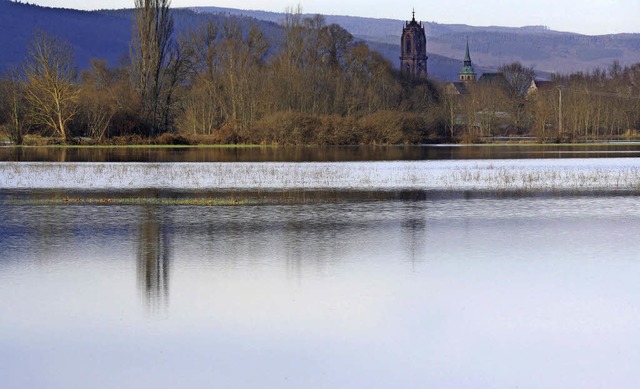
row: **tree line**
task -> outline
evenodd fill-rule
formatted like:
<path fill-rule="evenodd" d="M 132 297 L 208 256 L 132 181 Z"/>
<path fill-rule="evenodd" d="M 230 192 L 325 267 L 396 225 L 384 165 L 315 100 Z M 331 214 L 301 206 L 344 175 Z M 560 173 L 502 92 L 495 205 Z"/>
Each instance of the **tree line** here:
<path fill-rule="evenodd" d="M 508 64 L 501 67 L 497 77 L 490 81 L 477 83 L 468 86 L 465 95 L 455 97 L 447 96 L 443 100 L 448 116 L 447 122 L 451 137 L 468 142 L 499 136 L 511 136 L 530 137 L 548 143 L 585 141 L 640 136 L 640 64 L 624 67 L 615 61 L 608 69 L 596 69 L 590 72 L 578 72 L 567 75 L 555 75 L 551 81 L 535 82 L 535 69 L 526 67 L 518 63 Z"/>
<path fill-rule="evenodd" d="M 67 42 L 41 31 L 35 33 L 24 65 L 0 76 L 0 127 L 12 142 L 21 144 L 34 134 L 43 134 L 53 141 L 64 143 L 150 143 L 345 144 L 385 144 L 448 141 L 473 142 L 500 135 L 528 135 L 551 141 L 627 134 L 640 128 L 640 65 L 624 68 L 615 63 L 609 70 L 558 77 L 553 83 L 564 88 L 531 91 L 534 70 L 516 63 L 502 66 L 500 82 L 468 84 L 462 94 L 451 93 L 446 84 L 405 79 L 381 56 L 337 24 L 327 24 L 321 15 L 305 19 L 299 9 L 289 9 L 282 24 L 284 33 L 281 41 L 273 42 L 257 27 L 230 16 L 221 23 L 207 22 L 180 34 L 175 32 L 169 0 L 135 0 L 134 31 L 128 60 L 114 67 L 99 59 L 93 61 L 90 68 L 80 73 L 74 67 L 73 50 Z M 560 93 L 564 94 L 562 108 L 556 103 Z"/>

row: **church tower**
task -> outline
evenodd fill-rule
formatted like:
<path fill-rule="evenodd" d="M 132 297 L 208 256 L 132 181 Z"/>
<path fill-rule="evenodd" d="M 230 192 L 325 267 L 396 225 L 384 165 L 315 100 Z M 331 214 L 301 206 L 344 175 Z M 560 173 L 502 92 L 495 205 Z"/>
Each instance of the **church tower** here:
<path fill-rule="evenodd" d="M 466 52 L 464 61 L 464 65 L 458 75 L 460 82 L 467 83 L 475 83 L 477 75 L 472 65 L 470 54 L 468 38 L 467 37 Z"/>
<path fill-rule="evenodd" d="M 401 71 L 404 76 L 413 80 L 427 79 L 427 64 L 426 43 L 426 36 L 424 28 L 421 23 L 416 22 L 415 17 L 415 11 L 413 11 L 413 17 L 411 21 L 406 23 L 402 33 L 401 44 L 401 52 L 400 61 Z"/>

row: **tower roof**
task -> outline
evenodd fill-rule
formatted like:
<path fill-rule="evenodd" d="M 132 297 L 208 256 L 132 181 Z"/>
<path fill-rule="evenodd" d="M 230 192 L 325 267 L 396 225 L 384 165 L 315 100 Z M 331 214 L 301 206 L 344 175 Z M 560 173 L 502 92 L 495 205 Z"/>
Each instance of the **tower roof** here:
<path fill-rule="evenodd" d="M 422 23 L 418 23 L 415 18 L 415 9 L 413 9 L 412 12 L 412 19 L 411 21 L 406 23 L 406 26 L 409 27 L 422 27 Z"/>
<path fill-rule="evenodd" d="M 466 53 L 464 61 L 466 66 L 467 61 L 468 62 L 471 63 L 470 52 L 469 47 L 469 43 L 468 38 L 467 36 L 466 49 Z"/>
<path fill-rule="evenodd" d="M 461 70 L 459 74 L 471 74 L 475 75 L 475 71 L 472 65 L 470 54 L 468 37 L 467 36 L 466 51 L 466 52 L 464 60 L 464 65 Z"/>

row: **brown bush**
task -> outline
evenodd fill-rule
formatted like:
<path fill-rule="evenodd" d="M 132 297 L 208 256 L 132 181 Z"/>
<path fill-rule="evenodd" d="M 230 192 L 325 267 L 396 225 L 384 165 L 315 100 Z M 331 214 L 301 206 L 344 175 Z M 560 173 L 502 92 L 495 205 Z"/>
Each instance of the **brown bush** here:
<path fill-rule="evenodd" d="M 252 130 L 249 135 L 248 140 L 253 143 L 264 144 L 299 145 L 313 144 L 316 143 L 316 133 L 321 124 L 321 119 L 316 116 L 293 112 L 278 112 L 267 116 L 255 123 Z"/>
<path fill-rule="evenodd" d="M 190 140 L 181 135 L 169 133 L 164 133 L 158 137 L 153 140 L 153 143 L 159 145 L 191 145 Z"/>
<path fill-rule="evenodd" d="M 361 137 L 359 131 L 357 120 L 355 118 L 338 116 L 334 115 L 335 116 L 326 116 L 320 117 L 320 122 L 315 134 L 315 143 L 319 145 L 349 145 L 361 143 Z"/>
<path fill-rule="evenodd" d="M 622 136 L 627 139 L 636 138 L 640 137 L 640 133 L 638 130 L 632 129 L 627 129 L 623 134 Z"/>
<path fill-rule="evenodd" d="M 41 135 L 37 134 L 32 134 L 24 136 L 22 145 L 27 146 L 42 146 L 47 145 L 48 139 L 48 137 L 42 137 Z"/>
<path fill-rule="evenodd" d="M 248 139 L 248 136 L 242 128 L 242 124 L 238 121 L 229 121 L 225 123 L 220 128 L 214 131 L 211 138 L 214 144 L 238 144 L 247 143 Z"/>
<path fill-rule="evenodd" d="M 413 113 L 390 111 L 380 111 L 361 118 L 359 122 L 360 129 L 364 143 L 394 144 L 398 144 L 402 143 L 409 144 L 422 142 L 423 134 L 427 134 L 427 124 L 425 119 L 418 114 Z"/>
<path fill-rule="evenodd" d="M 479 144 L 481 139 L 480 138 L 477 131 L 465 129 L 461 134 L 460 136 L 459 143 L 464 144 Z"/>
<path fill-rule="evenodd" d="M 135 134 L 131 135 L 126 135 L 113 137 L 105 139 L 105 144 L 117 146 L 136 145 L 145 145 L 150 144 L 149 139 L 142 138 L 140 135 Z"/>
<path fill-rule="evenodd" d="M 220 144 L 213 135 L 197 134 L 193 134 L 183 133 L 180 135 L 188 140 L 191 145 L 211 145 Z"/>

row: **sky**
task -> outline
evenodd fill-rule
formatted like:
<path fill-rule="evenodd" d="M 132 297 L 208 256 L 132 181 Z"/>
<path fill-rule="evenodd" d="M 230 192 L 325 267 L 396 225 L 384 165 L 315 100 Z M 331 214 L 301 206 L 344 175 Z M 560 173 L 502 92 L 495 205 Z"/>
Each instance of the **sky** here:
<path fill-rule="evenodd" d="M 618 33 L 640 33 L 640 0 L 495 0 L 445 1 L 431 2 L 411 0 L 302 0 L 296 1 L 282 0 L 173 0 L 172 7 L 212 6 L 281 12 L 287 8 L 301 5 L 304 13 L 319 13 L 327 15 L 342 15 L 398 19 L 411 19 L 411 9 L 415 8 L 417 20 L 447 24 L 467 24 L 477 26 L 505 26 L 516 27 L 534 25 L 545 25 L 554 30 L 574 32 L 591 35 L 598 35 Z M 129 8 L 133 6 L 133 0 L 32 0 L 28 2 L 46 6 L 82 9 Z"/>

